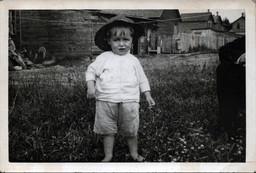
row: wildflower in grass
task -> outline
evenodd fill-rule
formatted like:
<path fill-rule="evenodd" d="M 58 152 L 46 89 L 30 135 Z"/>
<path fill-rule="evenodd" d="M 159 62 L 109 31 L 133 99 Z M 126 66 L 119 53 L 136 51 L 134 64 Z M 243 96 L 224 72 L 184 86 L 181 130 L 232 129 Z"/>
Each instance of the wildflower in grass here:
<path fill-rule="evenodd" d="M 194 150 L 194 147 L 191 147 L 192 150 Z"/>
<path fill-rule="evenodd" d="M 204 149 L 204 145 L 202 143 L 200 147 L 203 149 Z"/>
<path fill-rule="evenodd" d="M 238 151 L 237 154 L 240 155 L 241 155 L 241 151 Z"/>
<path fill-rule="evenodd" d="M 178 160 L 175 158 L 170 162 L 176 162 Z"/>

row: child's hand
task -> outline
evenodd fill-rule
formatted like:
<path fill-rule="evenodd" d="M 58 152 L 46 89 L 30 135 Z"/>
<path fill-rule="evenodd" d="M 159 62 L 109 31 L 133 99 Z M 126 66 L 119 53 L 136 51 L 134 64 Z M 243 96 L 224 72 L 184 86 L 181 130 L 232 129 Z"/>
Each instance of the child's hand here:
<path fill-rule="evenodd" d="M 90 99 L 96 98 L 95 92 L 95 88 L 88 88 L 87 93 L 87 98 Z"/>
<path fill-rule="evenodd" d="M 148 91 L 147 91 L 143 94 L 145 94 L 146 100 L 147 101 L 150 108 L 154 106 L 155 104 L 155 102 L 151 96 L 151 93 Z"/>
<path fill-rule="evenodd" d="M 96 98 L 95 89 L 95 82 L 93 81 L 88 81 L 87 84 L 87 89 L 88 87 L 87 92 L 87 98 L 90 99 Z"/>
<path fill-rule="evenodd" d="M 155 104 L 154 100 L 151 98 L 149 99 L 147 99 L 148 105 L 149 103 L 149 108 L 152 108 Z"/>

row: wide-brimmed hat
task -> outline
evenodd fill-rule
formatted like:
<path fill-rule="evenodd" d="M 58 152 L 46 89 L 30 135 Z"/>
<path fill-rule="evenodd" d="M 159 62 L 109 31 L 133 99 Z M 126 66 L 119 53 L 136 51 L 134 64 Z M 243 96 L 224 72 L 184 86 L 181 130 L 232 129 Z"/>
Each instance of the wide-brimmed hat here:
<path fill-rule="evenodd" d="M 95 36 L 95 38 L 94 40 L 96 45 L 101 49 L 105 51 L 107 51 L 111 50 L 111 46 L 108 44 L 107 37 L 107 33 L 110 27 L 121 25 L 127 26 L 126 25 L 131 27 L 134 29 L 134 33 L 133 42 L 137 40 L 143 35 L 144 35 L 144 30 L 143 26 L 139 25 L 140 24 L 135 24 L 132 20 L 128 18 L 123 15 L 119 15 L 112 18 L 102 27 L 98 30 Z"/>

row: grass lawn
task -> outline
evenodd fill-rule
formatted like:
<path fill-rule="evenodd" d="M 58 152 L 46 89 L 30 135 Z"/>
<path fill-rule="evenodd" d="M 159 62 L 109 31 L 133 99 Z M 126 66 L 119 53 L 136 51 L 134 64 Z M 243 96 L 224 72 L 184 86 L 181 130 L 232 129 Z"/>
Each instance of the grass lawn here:
<path fill-rule="evenodd" d="M 216 137 L 217 127 L 218 105 L 216 91 L 216 69 L 218 62 L 218 54 L 195 54 L 193 55 L 148 55 L 139 57 L 150 82 L 153 97 L 156 103 L 155 108 L 149 109 L 143 97 L 141 96 L 139 142 L 139 153 L 145 157 L 148 162 L 245 162 L 245 133 L 236 134 L 229 141 L 223 136 Z M 103 157 L 103 146 L 101 137 L 93 133 L 95 106 L 94 100 L 86 100 L 86 84 L 84 80 L 84 73 L 89 62 L 81 61 L 77 63 L 68 62 L 64 64 L 40 70 L 29 70 L 9 73 L 9 161 L 14 162 L 33 161 L 46 162 L 99 162 Z M 116 139 L 113 162 L 131 162 L 126 140 L 118 134 Z"/>

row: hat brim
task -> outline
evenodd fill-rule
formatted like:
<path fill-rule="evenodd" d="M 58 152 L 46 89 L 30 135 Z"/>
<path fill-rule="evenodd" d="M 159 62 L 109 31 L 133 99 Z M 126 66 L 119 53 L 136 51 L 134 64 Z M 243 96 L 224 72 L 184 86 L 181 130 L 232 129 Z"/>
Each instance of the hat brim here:
<path fill-rule="evenodd" d="M 107 51 L 111 50 L 111 46 L 110 46 L 106 37 L 108 31 L 112 26 L 121 25 L 126 25 L 132 27 L 134 29 L 134 33 L 133 42 L 134 42 L 139 39 L 143 34 L 144 36 L 144 30 L 143 26 L 142 26 L 138 24 L 127 22 L 121 20 L 117 20 L 103 26 L 103 27 L 99 29 L 95 36 L 95 38 L 94 40 L 96 45 L 102 50 Z"/>

